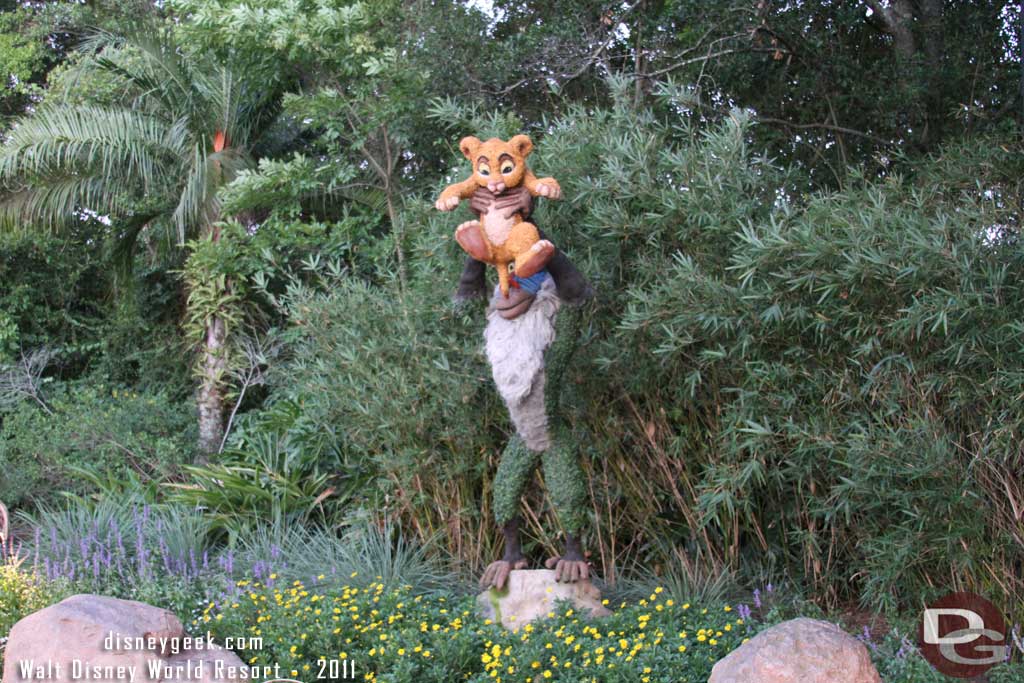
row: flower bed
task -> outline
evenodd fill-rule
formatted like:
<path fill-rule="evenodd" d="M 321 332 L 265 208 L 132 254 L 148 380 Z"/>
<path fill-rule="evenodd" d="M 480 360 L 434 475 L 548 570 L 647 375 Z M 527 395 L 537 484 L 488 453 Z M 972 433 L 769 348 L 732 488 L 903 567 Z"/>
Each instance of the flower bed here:
<path fill-rule="evenodd" d="M 253 666 L 281 665 L 280 675 L 311 681 L 333 660 L 354 666 L 359 680 L 450 682 L 457 671 L 459 680 L 476 681 L 592 680 L 610 682 L 705 681 L 714 662 L 749 637 L 750 627 L 729 605 L 703 606 L 676 603 L 658 588 L 646 599 L 633 604 L 619 603 L 610 618 L 594 621 L 583 618 L 566 605 L 559 606 L 546 620 L 526 625 L 514 634 L 489 621 L 477 620 L 472 598 L 412 595 L 407 587 L 388 589 L 377 581 L 363 587 L 322 585 L 323 576 L 308 582 L 275 582 L 273 576 L 266 583 L 242 581 L 220 601 L 211 602 L 193 622 L 196 630 L 208 629 L 218 638 L 263 637 L 263 646 L 239 652 Z"/>

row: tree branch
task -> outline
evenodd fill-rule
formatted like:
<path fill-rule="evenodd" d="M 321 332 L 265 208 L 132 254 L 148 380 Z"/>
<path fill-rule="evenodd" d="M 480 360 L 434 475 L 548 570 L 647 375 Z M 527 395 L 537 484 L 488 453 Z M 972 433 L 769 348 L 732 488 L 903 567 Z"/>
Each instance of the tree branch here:
<path fill-rule="evenodd" d="M 865 132 L 841 126 L 825 123 L 799 124 L 782 119 L 758 116 L 756 120 L 761 123 L 781 125 L 789 128 L 798 129 L 821 129 L 860 137 L 871 140 L 879 144 L 890 144 L 890 141 Z"/>

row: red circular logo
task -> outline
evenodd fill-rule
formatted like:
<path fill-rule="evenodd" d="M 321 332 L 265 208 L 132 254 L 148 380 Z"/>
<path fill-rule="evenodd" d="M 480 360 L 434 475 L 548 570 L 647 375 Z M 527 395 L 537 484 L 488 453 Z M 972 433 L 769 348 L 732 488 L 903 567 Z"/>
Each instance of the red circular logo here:
<path fill-rule="evenodd" d="M 974 593 L 960 592 L 947 595 L 929 605 L 924 611 L 919 627 L 919 642 L 922 655 L 942 674 L 957 678 L 970 678 L 982 674 L 1005 660 L 1008 650 L 1006 622 L 999 610 L 988 600 Z"/>

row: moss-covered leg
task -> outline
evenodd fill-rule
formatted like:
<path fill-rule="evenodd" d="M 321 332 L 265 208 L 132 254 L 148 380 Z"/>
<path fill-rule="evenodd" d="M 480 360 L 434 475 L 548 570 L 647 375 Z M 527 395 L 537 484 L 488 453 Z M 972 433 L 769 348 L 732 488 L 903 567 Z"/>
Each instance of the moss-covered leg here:
<path fill-rule="evenodd" d="M 527 448 L 520 437 L 514 435 L 503 453 L 494 482 L 493 500 L 495 519 L 502 528 L 505 539 L 505 551 L 503 559 L 490 563 L 479 581 L 482 588 L 494 587 L 501 590 L 504 586 L 510 572 L 514 569 L 525 569 L 528 563 L 522 553 L 519 538 L 519 525 L 518 508 L 520 499 L 536 467 L 540 454 Z"/>
<path fill-rule="evenodd" d="M 589 578 L 589 568 L 579 543 L 578 535 L 584 524 L 586 516 L 586 493 L 582 471 L 579 464 L 577 448 L 567 428 L 558 426 L 553 432 L 552 445 L 543 455 L 544 476 L 546 485 L 559 518 L 566 533 L 565 549 L 562 555 L 550 558 L 545 564 L 550 569 L 554 569 L 556 581 L 572 582 Z"/>

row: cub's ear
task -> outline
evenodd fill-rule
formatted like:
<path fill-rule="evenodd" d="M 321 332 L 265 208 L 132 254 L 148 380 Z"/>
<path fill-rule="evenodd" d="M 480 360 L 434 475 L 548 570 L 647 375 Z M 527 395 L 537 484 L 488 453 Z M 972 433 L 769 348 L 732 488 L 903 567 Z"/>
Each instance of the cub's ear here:
<path fill-rule="evenodd" d="M 533 148 L 533 144 L 528 135 L 520 134 L 513 137 L 509 140 L 509 144 L 521 158 L 527 157 L 531 152 Z"/>
<path fill-rule="evenodd" d="M 481 145 L 481 141 L 477 138 L 473 136 L 467 136 L 462 139 L 459 144 L 460 149 L 464 156 L 471 161 L 475 161 L 476 153 Z"/>

